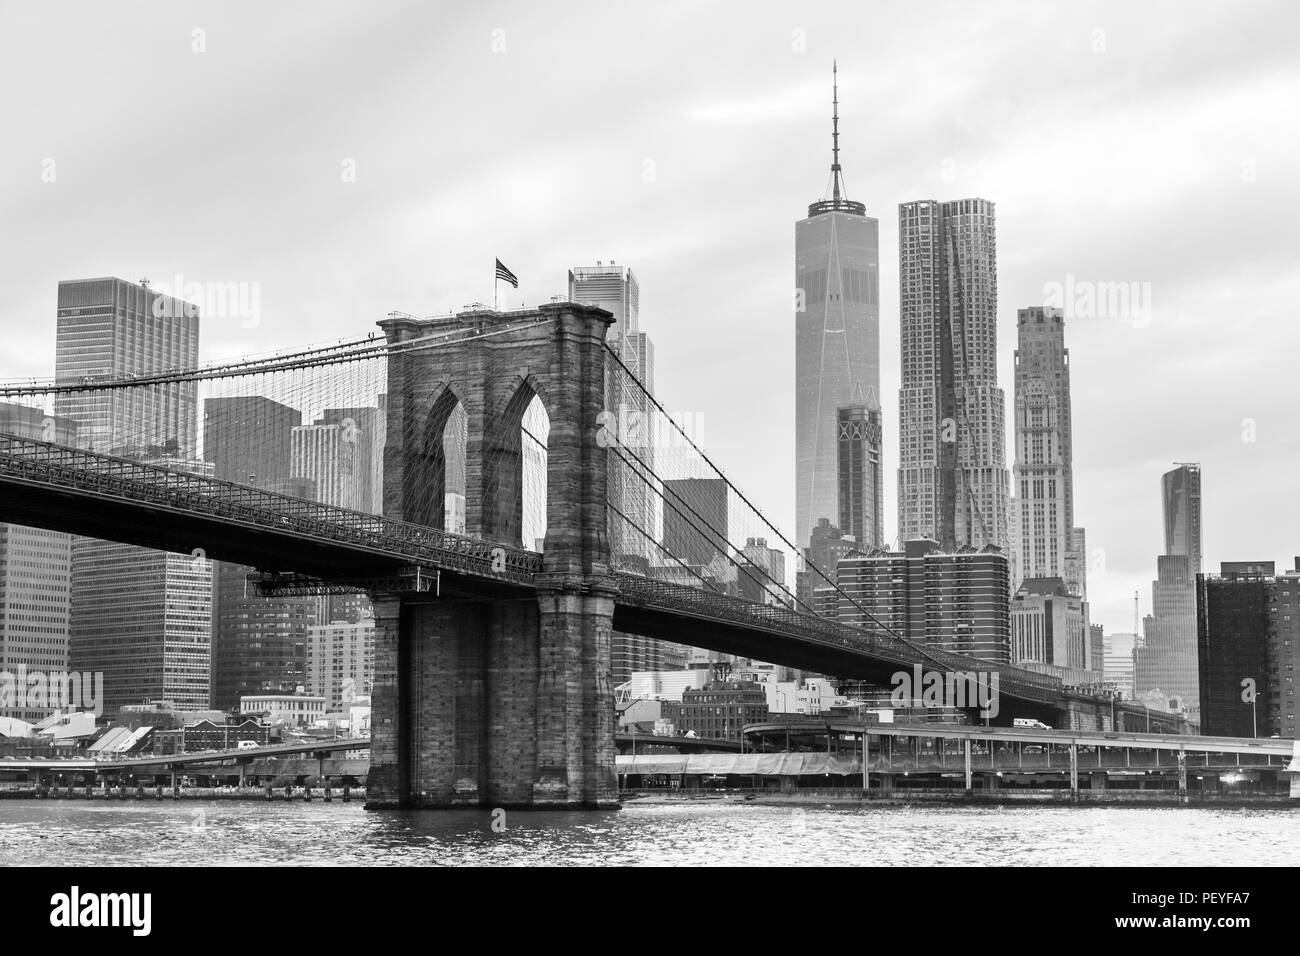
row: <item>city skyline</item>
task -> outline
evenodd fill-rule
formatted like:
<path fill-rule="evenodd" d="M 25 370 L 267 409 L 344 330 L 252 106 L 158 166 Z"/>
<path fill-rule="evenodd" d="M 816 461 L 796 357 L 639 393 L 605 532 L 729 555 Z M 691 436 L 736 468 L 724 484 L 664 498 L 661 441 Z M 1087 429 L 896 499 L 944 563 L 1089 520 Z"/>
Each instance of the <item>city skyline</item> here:
<path fill-rule="evenodd" d="M 330 155 L 328 168 L 310 174 L 220 141 L 183 170 L 120 145 L 93 157 L 59 145 L 51 117 L 78 118 L 87 104 L 16 115 L 18 139 L 31 144 L 31 155 L 17 158 L 2 201 L 17 222 L 31 222 L 3 247 L 16 272 L 0 296 L 8 338 L 0 377 L 48 375 L 53 341 L 52 290 L 58 279 L 87 275 L 185 274 L 199 280 L 261 282 L 263 311 L 256 326 L 234 319 L 205 323 L 204 358 L 266 351 L 365 331 L 388 308 L 439 311 L 487 296 L 467 265 L 500 254 L 522 278 L 518 301 L 545 301 L 565 264 L 609 256 L 635 263 L 655 297 L 659 389 L 671 407 L 701 410 L 710 418 L 708 450 L 783 528 L 792 528 L 793 477 L 765 467 L 764 449 L 788 449 L 793 392 L 783 384 L 736 393 L 736 382 L 781 381 L 789 360 L 779 330 L 789 325 L 789 210 L 807 202 L 808 182 L 824 174 L 824 152 L 805 148 L 825 136 L 825 64 L 838 55 L 842 82 L 870 94 L 843 107 L 845 149 L 861 166 L 850 192 L 882 215 L 881 261 L 896 253 L 889 209 L 915 195 L 987 195 L 999 210 L 999 380 L 1009 383 L 1010 321 L 1015 309 L 1041 304 L 1050 282 L 1150 282 L 1149 318 L 1080 318 L 1073 323 L 1076 512 L 1106 570 L 1089 565 L 1091 617 L 1113 631 L 1130 629 L 1132 590 L 1148 592 L 1161 534 L 1153 480 L 1176 460 L 1200 460 L 1208 477 L 1205 566 L 1242 553 L 1286 560 L 1298 535 L 1275 476 L 1296 449 L 1284 418 L 1288 329 L 1279 323 L 1297 280 L 1284 259 L 1295 225 L 1272 222 L 1261 210 L 1285 205 L 1294 187 L 1277 173 L 1290 141 L 1254 133 L 1275 127 L 1270 104 L 1295 92 L 1297 80 L 1265 18 L 1241 26 L 1241 45 L 1220 43 L 1223 13 L 1195 10 L 1180 36 L 1157 40 L 1147 15 L 1104 6 L 1085 15 L 1054 12 L 1020 26 L 994 18 L 960 66 L 938 65 L 923 90 L 901 90 L 889 72 L 899 59 L 848 54 L 855 33 L 831 34 L 832 13 L 803 14 L 785 31 L 740 29 L 746 50 L 771 49 L 770 79 L 702 77 L 689 91 L 670 86 L 627 121 L 658 120 L 654 135 L 609 147 L 584 139 L 590 159 L 569 154 L 568 166 L 598 173 L 597 190 L 631 206 L 575 239 L 556 239 L 545 215 L 572 198 L 566 188 L 520 197 L 522 186 L 558 169 L 552 145 L 518 161 L 503 157 L 437 185 L 389 175 L 417 160 L 378 148 L 398 134 L 390 119 L 374 118 L 372 148 L 358 132 L 359 104 L 346 100 L 301 121 L 315 162 Z M 224 56 L 250 57 L 303 24 L 273 17 L 264 38 L 225 12 L 210 18 L 202 77 L 178 69 L 169 92 L 150 87 L 149 109 L 125 120 L 144 131 L 166 114 L 183 140 L 205 127 L 174 108 L 207 84 Z M 126 222 L 112 247 L 55 228 L 71 203 L 98 218 L 120 215 L 110 186 L 146 176 L 168 185 L 156 198 L 205 221 L 205 234 L 183 240 Z M 521 12 L 495 60 L 452 49 L 446 70 L 463 60 L 487 79 L 471 97 L 497 97 L 546 50 Z M 882 395 L 897 384 L 897 287 L 887 267 L 881 281 Z M 1025 52 L 1017 70 L 1040 70 L 1037 86 L 993 105 L 979 105 L 979 91 L 1007 82 L 994 66 L 1011 48 Z M 529 223 L 492 209 L 470 226 L 462 199 L 513 179 Z M 192 24 L 165 15 L 143 29 L 147 42 L 188 67 Z M 295 184 L 283 204 L 265 202 L 255 175 L 244 198 L 229 209 L 231 169 Z M 356 237 L 342 242 L 307 207 L 347 210 L 349 185 L 366 194 L 367 214 L 345 213 Z M 313 59 L 357 32 L 357 25 L 324 15 L 306 38 Z M 1192 246 L 1174 229 L 1191 196 L 1222 242 Z M 487 51 L 494 26 L 490 15 L 453 15 L 449 26 Z M 59 40 L 74 48 L 118 28 L 90 11 Z M 285 215 L 299 215 L 307 233 L 292 253 L 280 252 Z M 389 221 L 410 248 L 364 249 Z M 925 28 L 955 34 L 971 25 L 958 13 Z M 397 24 L 381 19 L 361 29 L 367 38 L 386 38 Z M 44 50 L 50 38 L 38 32 L 11 67 Z M 7 34 L 22 35 L 28 14 L 6 10 Z M 930 137 L 907 115 L 940 117 L 940 133 Z M 720 190 L 739 171 L 765 189 Z M 280 121 L 275 109 L 252 119 L 251 136 Z M 885 515 L 897 514 L 892 469 L 887 467 Z M 340 163 L 357 159 L 356 183 L 340 182 Z M 1070 82 L 1044 67 L 1059 56 L 1068 60 Z M 129 66 L 118 96 L 145 80 Z M 41 161 L 57 162 L 57 180 L 41 182 Z M 728 248 L 726 254 L 700 255 L 703 238 Z M 886 448 L 898 425 L 885 401 Z M 1195 69 L 1214 85 L 1177 84 Z M 790 49 L 795 29 L 806 31 L 805 52 Z M 1278 336 L 1279 348 L 1258 350 L 1260 335 Z M 409 65 L 375 71 L 381 84 Z M 562 88 L 545 82 L 523 100 Z M 1122 138 L 1123 154 L 1097 165 Z M 289 289 L 307 293 L 288 312 Z M 732 167 L 742 153 L 754 169 Z"/>

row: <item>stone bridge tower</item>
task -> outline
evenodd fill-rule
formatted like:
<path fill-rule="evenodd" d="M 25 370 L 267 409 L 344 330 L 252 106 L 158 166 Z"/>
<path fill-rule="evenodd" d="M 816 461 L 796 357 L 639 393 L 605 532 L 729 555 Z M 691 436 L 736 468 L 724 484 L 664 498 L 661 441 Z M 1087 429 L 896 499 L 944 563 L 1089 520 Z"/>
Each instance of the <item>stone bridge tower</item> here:
<path fill-rule="evenodd" d="M 617 805 L 609 654 L 615 589 L 610 576 L 606 497 L 606 450 L 596 442 L 597 417 L 604 407 L 608 311 L 562 302 L 516 313 L 472 312 L 431 320 L 393 318 L 380 322 L 390 344 L 413 343 L 413 348 L 389 355 L 387 441 L 384 459 L 384 515 L 442 529 L 448 465 L 442 438 L 458 405 L 467 419 L 465 458 L 465 531 L 468 536 L 519 548 L 523 529 L 521 428 L 525 411 L 536 396 L 549 414 L 545 548 L 535 589 L 461 585 L 444 574 L 438 593 L 375 593 L 375 653 L 368 802 L 369 807 L 600 807 Z"/>

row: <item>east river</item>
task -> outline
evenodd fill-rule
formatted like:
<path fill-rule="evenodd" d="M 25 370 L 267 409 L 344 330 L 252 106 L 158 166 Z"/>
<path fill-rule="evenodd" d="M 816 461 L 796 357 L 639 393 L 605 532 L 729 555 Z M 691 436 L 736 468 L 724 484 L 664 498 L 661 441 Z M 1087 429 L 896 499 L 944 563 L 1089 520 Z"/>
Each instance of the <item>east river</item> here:
<path fill-rule="evenodd" d="M 1300 808 L 1236 808 L 809 806 L 769 806 L 713 801 L 627 805 L 622 811 L 543 813 L 516 811 L 366 812 L 359 803 L 200 801 L 153 802 L 10 800 L 0 802 L 0 865 L 343 865 L 450 866 L 473 865 L 965 865 L 1228 865 L 1300 865 Z"/>

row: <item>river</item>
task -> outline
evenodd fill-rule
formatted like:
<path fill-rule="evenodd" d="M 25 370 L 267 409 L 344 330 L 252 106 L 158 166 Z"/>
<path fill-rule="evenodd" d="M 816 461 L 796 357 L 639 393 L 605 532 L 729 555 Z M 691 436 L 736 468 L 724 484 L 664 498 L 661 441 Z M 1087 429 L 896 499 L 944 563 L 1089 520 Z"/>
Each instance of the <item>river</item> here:
<path fill-rule="evenodd" d="M 884 865 L 1300 865 L 1300 811 L 1283 808 L 1216 808 L 872 806 L 769 806 L 713 801 L 627 805 L 622 811 L 592 812 L 457 811 L 372 812 L 357 803 L 137 801 L 0 801 L 0 865 L 564 865 L 778 865 L 861 864 Z"/>

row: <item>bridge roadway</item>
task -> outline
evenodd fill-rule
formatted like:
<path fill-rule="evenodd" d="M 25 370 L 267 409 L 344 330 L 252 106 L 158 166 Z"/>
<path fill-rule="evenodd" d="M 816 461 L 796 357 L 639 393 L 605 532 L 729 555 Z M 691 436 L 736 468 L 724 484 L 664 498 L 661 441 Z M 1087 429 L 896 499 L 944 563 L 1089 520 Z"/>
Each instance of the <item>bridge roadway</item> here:
<path fill-rule="evenodd" d="M 542 571 L 542 554 L 365 513 L 347 510 L 165 467 L 0 433 L 0 521 L 90 536 L 184 554 L 194 554 L 280 573 L 279 582 L 288 590 L 322 583 L 376 590 L 422 591 L 436 583 L 438 595 L 494 600 L 522 597 L 535 589 L 535 576 Z M 997 671 L 1001 699 L 1026 704 L 1025 716 L 1043 714 L 1064 694 L 1060 680 L 1009 665 L 997 665 L 913 644 L 889 635 L 770 605 L 618 571 L 614 626 L 618 631 L 685 642 L 698 647 L 886 685 L 894 673 L 917 666 L 942 671 Z"/>
<path fill-rule="evenodd" d="M 54 758 L 0 759 L 0 770 L 44 770 L 79 773 L 88 771 L 105 772 L 150 772 L 184 768 L 196 765 L 234 760 L 240 761 L 271 757 L 288 757 L 306 754 L 315 755 L 345 751 L 370 749 L 370 738 L 327 740 L 271 745 L 254 748 L 139 757 L 89 758 L 64 759 Z"/>
<path fill-rule="evenodd" d="M 821 739 L 851 738 L 860 755 L 862 733 L 891 742 L 872 755 L 890 759 L 901 750 L 907 760 L 922 761 L 942 765 L 944 756 L 963 755 L 968 744 L 973 758 L 989 758 L 983 767 L 976 763 L 974 769 L 1012 769 L 996 759 L 1014 754 L 1018 765 L 1029 755 L 1029 767 L 1069 769 L 1071 748 L 1084 755 L 1077 758 L 1080 770 L 1089 770 L 1088 755 L 1095 754 L 1095 767 L 1146 766 L 1176 770 L 1177 754 L 1182 753 L 1189 766 L 1287 766 L 1289 760 L 1300 773 L 1300 748 L 1294 740 L 1275 738 L 1256 739 L 1151 733 L 924 724 L 909 725 L 869 724 L 851 720 L 820 721 L 803 718 L 788 722 L 773 721 L 745 726 L 744 733 L 751 751 L 760 752 L 768 745 L 784 748 L 787 735 L 796 740 L 803 735 Z M 922 745 L 921 741 L 944 741 L 943 745 Z M 1161 762 L 1160 752 L 1175 755 Z M 907 742 L 903 749 L 894 745 L 899 739 Z M 1134 764 L 1134 753 L 1144 755 Z"/>
<path fill-rule="evenodd" d="M 60 759 L 56 758 L 14 759 L 0 759 L 0 770 L 33 770 L 81 773 L 90 771 L 103 772 L 143 772 L 179 770 L 199 765 L 231 761 L 242 762 L 271 757 L 291 757 L 305 754 L 315 756 L 343 751 L 368 750 L 371 742 L 368 737 L 349 739 L 306 741 L 249 748 L 138 757 Z M 638 747 L 673 747 L 684 753 L 723 752 L 740 752 L 740 743 L 736 741 L 678 737 L 661 737 L 648 734 L 621 733 L 615 734 L 615 743 L 620 749 Z"/>

